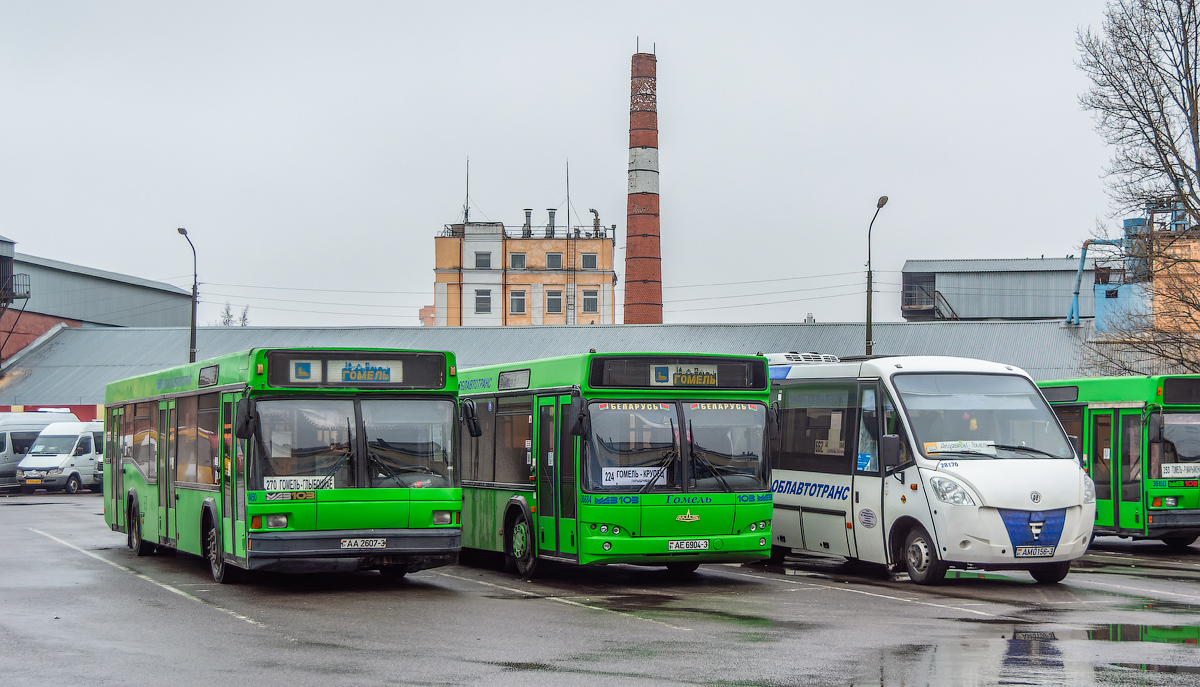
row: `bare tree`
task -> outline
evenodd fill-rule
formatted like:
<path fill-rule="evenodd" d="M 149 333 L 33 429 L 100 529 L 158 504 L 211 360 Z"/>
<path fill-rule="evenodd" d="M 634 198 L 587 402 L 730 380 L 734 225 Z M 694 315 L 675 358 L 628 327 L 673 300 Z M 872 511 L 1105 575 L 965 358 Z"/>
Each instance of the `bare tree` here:
<path fill-rule="evenodd" d="M 1101 33 L 1080 30 L 1076 40 L 1081 54 L 1079 66 L 1092 82 L 1080 104 L 1094 114 L 1097 131 L 1115 151 L 1106 173 L 1114 212 L 1143 214 L 1149 220 L 1144 229 L 1125 237 L 1118 253 L 1124 283 L 1146 286 L 1145 300 L 1107 319 L 1109 327 L 1084 346 L 1084 368 L 1100 374 L 1140 374 L 1174 372 L 1200 372 L 1200 262 L 1200 231 L 1191 228 L 1200 224 L 1200 21 L 1195 0 L 1109 0 Z"/>
<path fill-rule="evenodd" d="M 238 322 L 238 326 L 245 327 L 249 325 L 248 316 L 248 304 L 243 309 L 239 318 Z"/>
<path fill-rule="evenodd" d="M 235 322 L 235 318 L 232 311 L 231 304 L 227 301 L 216 324 L 219 326 L 233 326 Z"/>

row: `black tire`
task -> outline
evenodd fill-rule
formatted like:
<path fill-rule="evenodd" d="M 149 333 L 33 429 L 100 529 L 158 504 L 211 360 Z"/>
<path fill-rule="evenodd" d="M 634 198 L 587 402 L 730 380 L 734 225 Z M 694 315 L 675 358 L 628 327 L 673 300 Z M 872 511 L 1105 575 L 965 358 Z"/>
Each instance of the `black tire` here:
<path fill-rule="evenodd" d="M 213 579 L 220 584 L 231 584 L 238 582 L 240 570 L 228 564 L 224 560 L 220 538 L 217 528 L 210 522 L 206 522 L 206 529 L 204 534 L 205 556 L 209 563 Z"/>
<path fill-rule="evenodd" d="M 153 554 L 156 546 L 142 539 L 141 519 L 136 506 L 131 506 L 127 513 L 127 544 L 136 557 L 147 556 Z"/>
<path fill-rule="evenodd" d="M 1189 546 L 1196 541 L 1197 536 L 1185 536 L 1166 537 L 1161 539 L 1162 543 L 1172 550 L 1177 551 L 1187 550 Z"/>
<path fill-rule="evenodd" d="M 697 570 L 699 566 L 699 563 L 670 563 L 666 564 L 667 569 L 670 574 L 674 576 L 683 577 L 689 576 Z"/>
<path fill-rule="evenodd" d="M 23 485 L 21 488 L 21 493 L 26 494 L 32 494 L 36 491 L 36 487 L 27 485 Z"/>
<path fill-rule="evenodd" d="M 923 527 L 917 526 L 908 533 L 905 541 L 904 554 L 904 564 L 911 580 L 915 583 L 923 585 L 932 585 L 939 584 L 944 579 L 948 566 L 940 557 L 937 552 L 936 543 Z"/>
<path fill-rule="evenodd" d="M 511 533 L 509 537 L 509 555 L 512 559 L 518 574 L 527 579 L 531 579 L 537 574 L 538 566 L 538 560 L 536 548 L 536 541 L 532 524 L 527 516 L 522 513 L 516 517 L 511 527 Z"/>
<path fill-rule="evenodd" d="M 771 547 L 771 554 L 768 561 L 772 563 L 779 564 L 783 563 L 787 555 L 791 553 L 792 549 L 788 547 L 773 545 Z"/>
<path fill-rule="evenodd" d="M 404 578 L 408 571 L 407 566 L 405 565 L 385 565 L 380 568 L 379 571 L 382 577 L 386 580 L 393 581 L 397 581 Z"/>
<path fill-rule="evenodd" d="M 1070 567 L 1070 561 L 1063 561 L 1061 562 L 1041 564 L 1030 568 L 1029 572 L 1034 579 L 1040 584 L 1054 584 L 1062 581 L 1068 574 Z"/>
<path fill-rule="evenodd" d="M 82 483 L 77 474 L 72 474 L 69 478 L 63 489 L 67 494 L 75 494 L 79 492 L 82 487 Z"/>

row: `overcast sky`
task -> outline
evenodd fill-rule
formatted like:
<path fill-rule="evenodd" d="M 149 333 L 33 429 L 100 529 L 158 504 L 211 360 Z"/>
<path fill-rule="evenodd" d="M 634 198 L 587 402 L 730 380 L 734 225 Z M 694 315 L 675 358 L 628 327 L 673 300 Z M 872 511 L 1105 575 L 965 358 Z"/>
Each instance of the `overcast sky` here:
<path fill-rule="evenodd" d="M 548 207 L 566 208 L 566 168 L 570 166 L 571 223 L 590 223 L 589 207 L 617 229 L 618 275 L 623 276 L 630 62 L 637 46 L 657 53 L 665 322 L 726 322 L 863 321 L 868 226 L 881 193 L 891 198 L 874 225 L 875 320 L 899 320 L 899 273 L 906 259 L 1075 256 L 1099 220 L 1113 224 L 1102 175 L 1109 154 L 1077 100 L 1088 84 L 1077 69 L 1076 30 L 1101 25 L 1102 1 L 677 3 L 77 2 L 7 0 L 0 9 L 0 234 L 16 241 L 19 252 L 191 287 L 191 251 L 175 227 L 186 226 L 198 252 L 202 324 L 215 321 L 227 300 L 257 325 L 418 325 L 417 309 L 433 302 L 434 235 L 462 217 L 468 156 L 473 219 L 521 225 L 525 206 L 544 224 Z"/>

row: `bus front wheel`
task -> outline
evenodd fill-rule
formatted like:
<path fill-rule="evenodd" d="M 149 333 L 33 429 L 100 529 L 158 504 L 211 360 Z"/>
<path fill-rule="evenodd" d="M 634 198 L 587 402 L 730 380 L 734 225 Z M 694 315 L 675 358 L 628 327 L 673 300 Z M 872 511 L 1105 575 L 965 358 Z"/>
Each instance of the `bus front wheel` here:
<path fill-rule="evenodd" d="M 938 555 L 936 549 L 936 544 L 923 527 L 917 526 L 908 533 L 905 541 L 904 558 L 905 566 L 911 580 L 917 584 L 928 585 L 938 584 L 943 580 L 948 566 Z"/>
<path fill-rule="evenodd" d="M 1029 572 L 1038 584 L 1054 584 L 1063 580 L 1068 574 L 1070 567 L 1070 561 L 1061 561 L 1063 562 L 1041 564 L 1031 568 Z"/>
<path fill-rule="evenodd" d="M 220 538 L 217 528 L 209 521 L 205 534 L 205 553 L 210 566 L 213 579 L 220 584 L 229 584 L 237 581 L 238 570 L 224 561 Z"/>
<path fill-rule="evenodd" d="M 1162 543 L 1166 545 L 1170 549 L 1179 551 L 1187 549 L 1190 545 L 1196 541 L 1197 536 L 1177 536 L 1175 537 L 1166 537 L 1161 539 Z"/>
<path fill-rule="evenodd" d="M 517 516 L 511 527 L 510 556 L 515 564 L 517 572 L 526 579 L 531 579 L 536 573 L 538 564 L 535 541 L 532 526 L 527 516 L 522 513 Z"/>

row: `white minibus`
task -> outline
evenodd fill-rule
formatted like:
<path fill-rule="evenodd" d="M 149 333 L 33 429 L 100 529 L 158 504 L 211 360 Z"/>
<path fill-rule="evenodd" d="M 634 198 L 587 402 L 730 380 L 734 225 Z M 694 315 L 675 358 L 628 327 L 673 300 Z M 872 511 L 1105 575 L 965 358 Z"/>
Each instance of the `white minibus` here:
<path fill-rule="evenodd" d="M 1087 551 L 1095 515 L 1095 490 L 1071 442 L 1031 378 L 1024 371 L 1008 365 L 963 358 L 925 356 L 879 357 L 808 363 L 822 355 L 787 353 L 771 355 L 772 406 L 781 422 L 771 453 L 774 500 L 773 558 L 798 549 L 878 563 L 907 572 L 912 581 L 922 584 L 940 583 L 948 569 L 1027 570 L 1040 583 L 1058 583 L 1068 574 L 1070 562 Z"/>
<path fill-rule="evenodd" d="M 73 494 L 85 487 L 98 492 L 102 486 L 102 472 L 97 470 L 97 461 L 102 458 L 104 442 L 103 421 L 89 422 L 58 422 L 47 425 L 38 435 L 26 455 L 17 466 L 17 479 L 24 493 L 31 493 L 40 487 L 51 491 L 60 490 Z"/>
<path fill-rule="evenodd" d="M 74 421 L 79 420 L 73 413 L 47 410 L 26 412 L 0 412 L 0 488 L 19 488 L 21 485 L 17 478 L 17 466 L 24 457 L 43 428 L 55 422 Z"/>

